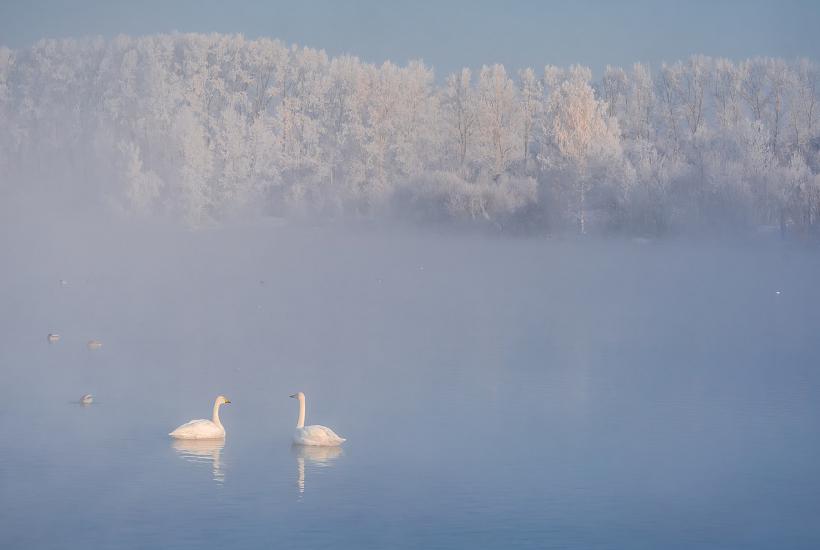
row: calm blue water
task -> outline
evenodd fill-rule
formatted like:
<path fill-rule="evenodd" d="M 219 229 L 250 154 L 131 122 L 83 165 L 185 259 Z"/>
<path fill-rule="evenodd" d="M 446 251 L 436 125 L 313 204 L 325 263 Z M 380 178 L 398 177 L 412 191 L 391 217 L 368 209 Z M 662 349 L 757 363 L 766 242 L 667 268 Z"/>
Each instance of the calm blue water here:
<path fill-rule="evenodd" d="M 795 548 L 820 548 L 820 283 L 820 254 L 807 248 L 490 239 L 389 233 L 336 235 L 332 230 L 246 227 L 199 232 L 26 233 L 13 227 L 0 241 L 4 262 L 0 295 L 0 547 L 11 548 Z M 300 389 L 307 394 L 307 422 L 326 424 L 348 439 L 340 453 L 292 448 L 289 439 L 298 407 L 288 395 Z M 173 443 L 165 434 L 190 418 L 207 417 L 218 392 L 233 400 L 221 410 L 228 435 L 224 445 Z M 75 402 L 88 391 L 97 398 L 86 408 Z M 84 346 L 93 337 L 105 344 L 98 352 Z M 45 341 L 49 331 L 62 334 L 58 344 Z"/>

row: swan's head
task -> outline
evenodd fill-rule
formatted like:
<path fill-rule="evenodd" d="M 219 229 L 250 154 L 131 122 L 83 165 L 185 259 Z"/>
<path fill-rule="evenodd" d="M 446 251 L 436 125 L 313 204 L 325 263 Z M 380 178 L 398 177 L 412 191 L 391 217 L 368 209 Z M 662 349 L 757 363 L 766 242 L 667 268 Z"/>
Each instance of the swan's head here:
<path fill-rule="evenodd" d="M 303 392 L 299 391 L 301 392 L 298 392 L 289 396 L 289 397 L 294 398 L 300 400 L 304 400 L 305 396 Z"/>
<path fill-rule="evenodd" d="M 231 401 L 223 395 L 219 395 L 216 399 L 216 404 L 219 405 L 227 404 L 231 403 Z"/>

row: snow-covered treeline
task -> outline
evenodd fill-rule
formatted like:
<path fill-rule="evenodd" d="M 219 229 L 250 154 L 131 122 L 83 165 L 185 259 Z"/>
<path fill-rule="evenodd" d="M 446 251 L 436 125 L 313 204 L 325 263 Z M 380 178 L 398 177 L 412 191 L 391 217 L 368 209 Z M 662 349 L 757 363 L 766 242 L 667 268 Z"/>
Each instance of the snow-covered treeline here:
<path fill-rule="evenodd" d="M 251 211 L 271 214 L 369 217 L 386 216 L 425 220 L 453 220 L 538 230 L 663 232 L 685 226 L 707 228 L 723 224 L 778 226 L 802 231 L 817 227 L 820 205 L 820 71 L 812 61 L 757 58 L 737 62 L 700 56 L 654 68 L 642 64 L 607 69 L 601 80 L 593 83 L 590 70 L 581 66 L 528 69 L 510 75 L 502 65 L 483 66 L 476 74 L 467 68 L 436 83 L 432 69 L 421 63 L 371 65 L 351 56 L 329 57 L 322 51 L 230 35 L 173 34 L 134 38 L 46 40 L 24 50 L 0 49 L 0 189 L 32 182 L 56 190 L 71 185 L 76 193 L 91 193 L 132 213 L 180 216 L 195 225 Z"/>

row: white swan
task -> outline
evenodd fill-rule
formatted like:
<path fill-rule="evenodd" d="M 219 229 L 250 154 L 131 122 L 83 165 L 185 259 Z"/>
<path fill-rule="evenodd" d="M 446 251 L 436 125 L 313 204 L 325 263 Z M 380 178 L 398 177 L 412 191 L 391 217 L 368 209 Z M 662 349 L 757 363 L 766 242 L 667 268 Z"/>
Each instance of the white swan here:
<path fill-rule="evenodd" d="M 81 397 L 80 402 L 83 405 L 89 405 L 93 403 L 93 398 L 92 394 L 86 394 Z"/>
<path fill-rule="evenodd" d="M 225 437 L 225 430 L 219 419 L 219 407 L 223 404 L 232 403 L 225 397 L 219 394 L 214 403 L 212 420 L 200 419 L 190 421 L 180 426 L 168 435 L 177 439 L 219 439 Z"/>
<path fill-rule="evenodd" d="M 337 446 L 342 444 L 346 439 L 339 436 L 329 428 L 319 425 L 315 425 L 305 426 L 305 396 L 303 392 L 298 392 L 289 397 L 298 399 L 299 403 L 299 414 L 295 431 L 293 437 L 293 442 L 299 445 L 322 446 Z"/>

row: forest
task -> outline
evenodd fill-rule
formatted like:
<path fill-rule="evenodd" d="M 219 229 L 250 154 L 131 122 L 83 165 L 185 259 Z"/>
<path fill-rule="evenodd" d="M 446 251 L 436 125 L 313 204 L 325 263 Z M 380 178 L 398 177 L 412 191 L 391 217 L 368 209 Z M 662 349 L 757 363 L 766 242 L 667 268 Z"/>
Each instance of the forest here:
<path fill-rule="evenodd" d="M 364 220 L 392 219 L 424 224 L 452 224 L 523 233 L 617 233 L 652 236 L 691 231 L 712 234 L 726 229 L 817 236 L 820 211 L 820 71 L 813 60 L 765 58 L 730 60 L 699 55 L 657 66 L 608 67 L 598 79 L 584 66 L 527 68 L 511 74 L 499 63 L 439 76 L 423 62 L 371 64 L 350 55 L 331 57 L 321 50 L 235 35 L 177 33 L 137 37 L 43 40 L 25 49 L 0 48 L 0 194 L 9 196 L 22 187 L 84 200 L 137 217 L 169 217 L 197 228 L 241 216 Z"/>

